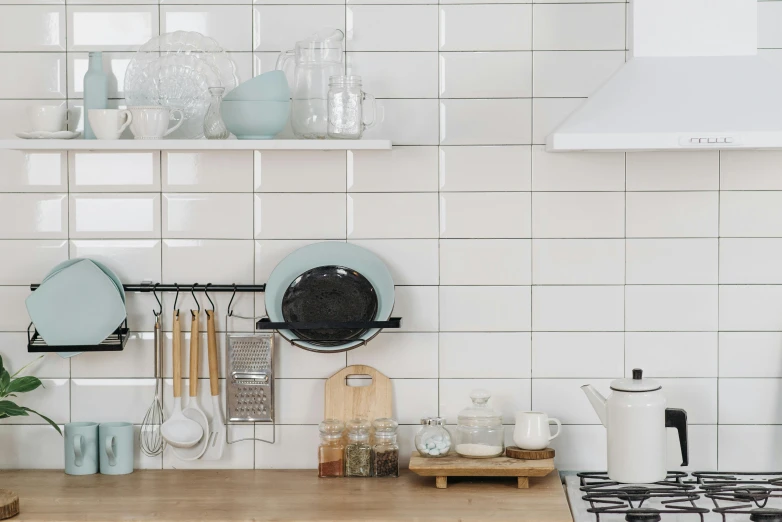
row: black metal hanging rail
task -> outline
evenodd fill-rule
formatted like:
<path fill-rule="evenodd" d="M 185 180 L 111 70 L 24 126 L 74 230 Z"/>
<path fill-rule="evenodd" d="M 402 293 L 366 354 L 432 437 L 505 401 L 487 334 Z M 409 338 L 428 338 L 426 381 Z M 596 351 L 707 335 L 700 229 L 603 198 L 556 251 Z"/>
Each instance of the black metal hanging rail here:
<path fill-rule="evenodd" d="M 215 292 L 265 292 L 266 284 L 257 285 L 239 284 L 194 284 L 168 284 L 142 283 L 140 284 L 123 284 L 124 291 L 133 292 L 164 292 L 187 291 L 201 292 L 206 291 L 210 293 Z M 31 283 L 30 287 L 34 292 L 40 285 Z"/>

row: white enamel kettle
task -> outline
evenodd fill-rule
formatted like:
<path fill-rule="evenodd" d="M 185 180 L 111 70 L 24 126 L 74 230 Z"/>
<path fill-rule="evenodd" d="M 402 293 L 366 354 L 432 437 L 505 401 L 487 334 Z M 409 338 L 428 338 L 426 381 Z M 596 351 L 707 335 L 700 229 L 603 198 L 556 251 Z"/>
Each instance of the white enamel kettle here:
<path fill-rule="evenodd" d="M 666 408 L 666 399 L 658 382 L 642 378 L 642 369 L 634 369 L 632 379 L 620 379 L 611 382 L 612 394 L 606 399 L 590 385 L 581 386 L 607 431 L 608 476 L 611 480 L 622 483 L 650 483 L 664 480 L 667 474 L 666 463 L 666 428 L 677 428 L 683 461 L 682 466 L 688 466 L 687 413 L 681 409 Z"/>

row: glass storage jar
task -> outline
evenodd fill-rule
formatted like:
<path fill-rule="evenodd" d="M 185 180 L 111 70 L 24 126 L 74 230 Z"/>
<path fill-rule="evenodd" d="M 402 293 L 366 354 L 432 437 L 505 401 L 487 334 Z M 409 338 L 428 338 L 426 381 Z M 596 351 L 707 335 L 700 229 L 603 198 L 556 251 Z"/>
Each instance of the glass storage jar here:
<path fill-rule="evenodd" d="M 399 477 L 399 447 L 397 441 L 397 431 L 398 423 L 390 418 L 381 418 L 375 420 L 373 424 L 374 430 L 373 461 L 374 475 L 377 477 Z"/>
<path fill-rule="evenodd" d="M 372 447 L 369 442 L 370 434 L 368 426 L 371 426 L 366 419 L 353 419 L 347 423 L 348 435 L 348 441 L 345 447 L 344 459 L 345 461 L 345 477 L 372 477 Z"/>
<path fill-rule="evenodd" d="M 421 456 L 426 457 L 443 457 L 447 455 L 451 449 L 452 441 L 451 435 L 445 427 L 445 417 L 423 417 L 420 422 L 422 426 L 415 438 L 415 446 Z"/>
<path fill-rule="evenodd" d="M 348 76 L 340 75 L 330 77 L 328 96 L 328 137 L 334 139 L 360 139 L 364 131 L 375 124 L 377 117 L 377 110 L 375 97 L 362 91 L 362 82 L 360 76 Z M 371 107 L 371 119 L 367 122 L 365 116 L 367 112 L 365 107 Z"/>
<path fill-rule="evenodd" d="M 471 392 L 470 397 L 473 403 L 470 407 L 466 408 L 459 413 L 458 418 L 455 449 L 458 454 L 464 457 L 475 458 L 487 458 L 501 456 L 504 451 L 504 431 L 501 414 L 490 408 L 487 403 L 490 397 L 490 391 L 479 389 Z"/>
<path fill-rule="evenodd" d="M 336 419 L 327 419 L 320 423 L 319 427 L 320 435 L 320 444 L 318 450 L 318 477 L 342 477 L 344 474 L 344 455 L 345 445 L 342 438 L 344 429 L 344 424 L 340 421 Z"/>

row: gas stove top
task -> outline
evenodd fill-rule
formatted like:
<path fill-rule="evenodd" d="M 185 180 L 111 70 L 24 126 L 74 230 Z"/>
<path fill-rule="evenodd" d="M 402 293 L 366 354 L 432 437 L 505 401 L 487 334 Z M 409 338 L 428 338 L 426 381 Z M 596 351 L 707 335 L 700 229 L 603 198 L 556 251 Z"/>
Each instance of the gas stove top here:
<path fill-rule="evenodd" d="M 590 472 L 566 477 L 567 492 L 575 522 L 782 522 L 782 473 L 670 472 L 665 480 L 650 484 L 623 484 L 611 481 L 605 472 Z"/>

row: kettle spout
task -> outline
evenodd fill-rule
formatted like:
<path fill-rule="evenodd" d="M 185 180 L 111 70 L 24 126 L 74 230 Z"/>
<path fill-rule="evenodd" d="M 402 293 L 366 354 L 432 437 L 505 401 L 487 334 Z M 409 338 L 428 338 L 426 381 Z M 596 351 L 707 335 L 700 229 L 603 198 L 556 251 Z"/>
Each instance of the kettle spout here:
<path fill-rule="evenodd" d="M 586 395 L 598 416 L 602 424 L 606 427 L 606 398 L 601 395 L 592 385 L 585 385 L 581 387 Z"/>

